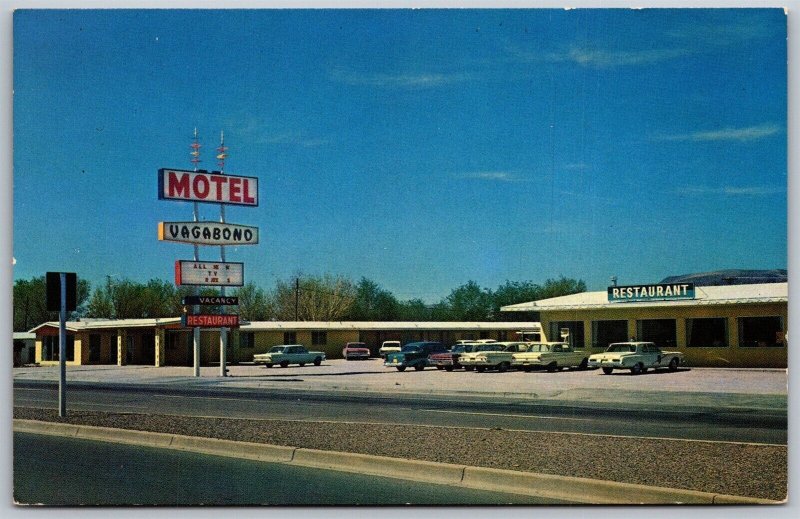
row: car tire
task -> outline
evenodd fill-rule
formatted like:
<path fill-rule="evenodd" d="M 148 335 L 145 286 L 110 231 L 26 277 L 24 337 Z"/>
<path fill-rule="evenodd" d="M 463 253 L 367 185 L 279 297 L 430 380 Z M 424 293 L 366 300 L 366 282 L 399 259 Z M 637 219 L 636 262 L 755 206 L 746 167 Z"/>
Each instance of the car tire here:
<path fill-rule="evenodd" d="M 398 366 L 396 367 L 397 371 L 401 372 L 405 371 L 406 367 L 404 366 Z"/>
<path fill-rule="evenodd" d="M 632 375 L 638 375 L 642 373 L 643 371 L 643 367 L 642 363 L 638 363 L 633 366 L 630 369 Z"/>
<path fill-rule="evenodd" d="M 289 363 L 288 361 L 283 361 L 279 363 L 280 367 L 284 368 L 288 367 Z"/>
<path fill-rule="evenodd" d="M 609 375 L 612 374 L 613 370 L 613 368 L 607 367 L 602 367 L 602 370 L 605 375 Z"/>
<path fill-rule="evenodd" d="M 442 366 L 437 365 L 436 368 L 438 370 L 442 370 L 445 368 Z"/>
<path fill-rule="evenodd" d="M 449 372 L 452 372 L 454 368 L 453 366 L 445 366 L 444 369 Z"/>
<path fill-rule="evenodd" d="M 417 371 L 421 371 L 423 370 L 425 366 L 422 364 L 418 364 L 414 366 L 414 369 Z"/>
<path fill-rule="evenodd" d="M 498 371 L 501 372 L 507 372 L 510 366 L 508 363 L 504 362 L 503 362 L 498 365 Z"/>
<path fill-rule="evenodd" d="M 273 364 L 271 363 L 266 363 L 265 366 L 267 368 L 272 368 L 273 366 Z"/>
<path fill-rule="evenodd" d="M 473 371 L 475 367 L 473 366 L 465 366 L 465 370 L 468 371 Z"/>
<path fill-rule="evenodd" d="M 313 363 L 315 366 L 319 366 L 321 365 L 322 359 L 319 357 L 318 357 L 314 359 Z"/>
<path fill-rule="evenodd" d="M 484 366 L 476 366 L 475 369 L 478 373 L 482 373 L 486 371 L 486 367 Z"/>
<path fill-rule="evenodd" d="M 299 363 L 300 368 L 301 367 L 304 367 L 305 365 L 305 363 Z"/>
<path fill-rule="evenodd" d="M 552 373 L 557 371 L 560 369 L 559 368 L 556 362 L 551 362 L 553 363 L 548 364 L 546 368 L 548 372 Z"/>
<path fill-rule="evenodd" d="M 522 368 L 524 372 L 530 373 L 532 371 L 532 367 L 530 366 L 525 366 Z"/>
<path fill-rule="evenodd" d="M 588 369 L 588 358 L 584 358 L 581 362 L 578 367 L 579 370 L 584 370 Z"/>
<path fill-rule="evenodd" d="M 669 371 L 673 371 L 671 372 L 677 371 L 679 362 L 677 358 L 673 358 L 670 362 L 668 367 Z"/>

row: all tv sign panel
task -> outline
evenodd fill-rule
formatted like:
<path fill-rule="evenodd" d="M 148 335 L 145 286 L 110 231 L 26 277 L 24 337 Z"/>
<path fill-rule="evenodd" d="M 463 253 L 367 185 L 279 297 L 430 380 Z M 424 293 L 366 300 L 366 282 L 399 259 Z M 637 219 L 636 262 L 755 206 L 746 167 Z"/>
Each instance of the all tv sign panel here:
<path fill-rule="evenodd" d="M 207 203 L 219 203 L 248 206 L 258 206 L 258 179 L 254 177 L 239 176 L 223 174 L 219 172 L 192 171 L 162 168 L 158 172 L 158 198 L 167 200 L 192 201 Z"/>
<path fill-rule="evenodd" d="M 219 262 L 184 260 L 177 260 L 175 263 L 175 285 L 182 286 L 186 285 L 195 286 L 244 286 L 244 264 L 240 262 Z"/>

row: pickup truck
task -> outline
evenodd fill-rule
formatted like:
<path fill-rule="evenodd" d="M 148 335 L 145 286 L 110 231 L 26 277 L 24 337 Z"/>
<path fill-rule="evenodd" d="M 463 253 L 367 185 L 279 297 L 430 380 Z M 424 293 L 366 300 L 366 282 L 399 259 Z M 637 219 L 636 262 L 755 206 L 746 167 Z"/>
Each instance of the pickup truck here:
<path fill-rule="evenodd" d="M 362 342 L 348 342 L 345 346 L 342 351 L 342 355 L 345 360 L 360 359 L 369 359 L 370 355 L 370 351 L 366 344 Z"/>
<path fill-rule="evenodd" d="M 438 342 L 416 342 L 404 345 L 400 352 L 389 353 L 386 358 L 384 366 L 396 368 L 400 372 L 404 371 L 407 367 L 412 367 L 419 372 L 429 365 L 428 357 L 432 354 L 445 352 L 447 351 L 443 344 Z"/>
<path fill-rule="evenodd" d="M 462 354 L 459 358 L 459 363 L 467 369 L 472 367 L 479 372 L 483 372 L 489 369 L 496 369 L 501 372 L 505 372 L 510 368 L 513 354 L 526 351 L 530 343 L 524 342 L 496 342 L 477 345 L 471 353 Z"/>
<path fill-rule="evenodd" d="M 312 363 L 318 367 L 326 357 L 324 353 L 320 351 L 309 351 L 302 345 L 278 345 L 273 347 L 266 353 L 254 355 L 254 364 L 264 364 L 268 369 L 277 364 L 282 367 L 286 367 L 290 364 L 297 364 L 301 367 L 308 363 Z"/>
<path fill-rule="evenodd" d="M 679 365 L 684 362 L 684 355 L 680 352 L 664 352 L 652 342 L 627 342 L 625 343 L 613 343 L 609 345 L 605 352 L 591 355 L 588 360 L 589 367 L 600 367 L 605 374 L 611 374 L 614 369 L 629 369 L 634 376 L 645 372 L 650 368 L 666 368 L 672 371 L 677 371 Z"/>
<path fill-rule="evenodd" d="M 390 341 L 384 341 L 379 349 L 379 354 L 384 360 L 389 353 L 398 352 L 401 350 L 401 345 L 400 341 L 388 340 Z"/>
<path fill-rule="evenodd" d="M 526 372 L 544 368 L 551 372 L 557 371 L 564 367 L 569 368 L 576 367 L 580 369 L 586 369 L 588 365 L 588 354 L 581 350 L 575 350 L 568 343 L 560 342 L 554 342 L 552 343 L 530 343 L 527 352 L 517 353 L 512 356 L 511 365 Z"/>

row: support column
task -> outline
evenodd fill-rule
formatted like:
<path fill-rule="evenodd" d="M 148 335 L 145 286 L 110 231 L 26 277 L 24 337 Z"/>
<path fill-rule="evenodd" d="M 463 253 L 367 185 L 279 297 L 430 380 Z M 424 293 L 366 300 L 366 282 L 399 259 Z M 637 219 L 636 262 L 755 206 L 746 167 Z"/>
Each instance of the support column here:
<path fill-rule="evenodd" d="M 118 329 L 117 334 L 117 365 L 122 366 L 126 365 L 127 336 L 127 332 L 123 329 Z"/>
<path fill-rule="evenodd" d="M 676 318 L 676 347 L 680 349 L 686 348 L 688 346 L 687 333 L 687 319 L 683 318 Z"/>
<path fill-rule="evenodd" d="M 161 367 L 165 365 L 165 330 L 161 329 L 157 329 L 155 336 L 155 367 Z"/>
<path fill-rule="evenodd" d="M 642 339 L 638 337 L 637 332 L 637 321 L 634 319 L 630 319 L 632 320 L 628 320 L 628 335 L 627 339 L 629 340 L 631 338 L 637 338 L 635 339 L 640 340 Z"/>

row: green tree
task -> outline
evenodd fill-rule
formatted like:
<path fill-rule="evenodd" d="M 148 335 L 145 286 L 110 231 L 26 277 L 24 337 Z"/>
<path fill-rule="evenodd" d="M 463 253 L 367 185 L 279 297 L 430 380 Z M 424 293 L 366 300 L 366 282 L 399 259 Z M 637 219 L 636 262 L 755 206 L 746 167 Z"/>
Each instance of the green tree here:
<path fill-rule="evenodd" d="M 238 309 L 240 318 L 250 321 L 261 321 L 270 319 L 273 314 L 273 307 L 272 302 L 264 290 L 253 283 L 248 283 L 236 290 L 235 294 L 239 299 L 239 305 Z"/>
<path fill-rule="evenodd" d="M 399 302 L 399 318 L 403 321 L 430 321 L 432 317 L 431 309 L 420 299 L 416 298 L 407 301 Z"/>
<path fill-rule="evenodd" d="M 396 298 L 388 291 L 383 289 L 375 282 L 366 278 L 362 277 L 356 286 L 355 300 L 346 318 L 356 321 L 390 321 L 397 320 L 399 316 L 399 304 Z"/>
<path fill-rule="evenodd" d="M 326 274 L 322 276 L 298 276 L 299 284 L 299 290 L 294 278 L 287 280 L 278 280 L 274 294 L 275 312 L 277 320 L 294 320 L 297 311 L 297 319 L 303 321 L 332 321 L 342 319 L 350 310 L 355 300 L 356 294 L 355 286 L 348 278 Z"/>
<path fill-rule="evenodd" d="M 13 331 L 27 331 L 45 322 L 59 320 L 59 312 L 48 312 L 46 308 L 46 281 L 44 275 L 26 280 L 16 280 L 13 289 Z M 90 291 L 90 285 L 88 281 L 78 278 L 76 290 L 78 310 L 68 313 L 67 319 L 71 320 L 84 314 L 85 310 L 84 306 Z"/>
<path fill-rule="evenodd" d="M 453 290 L 443 301 L 449 311 L 450 319 L 457 321 L 485 321 L 491 319 L 493 302 L 491 290 L 482 288 L 475 282 L 471 280 Z"/>

